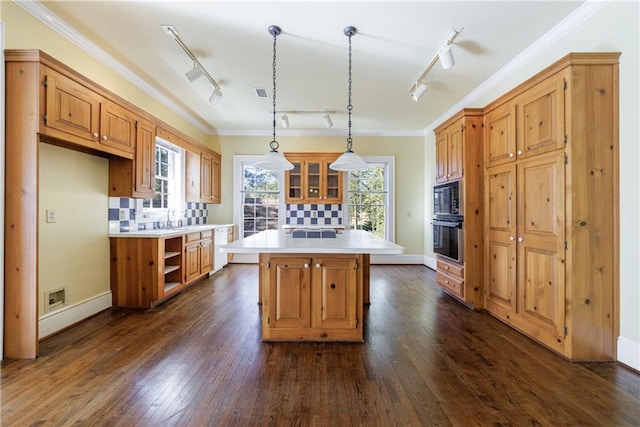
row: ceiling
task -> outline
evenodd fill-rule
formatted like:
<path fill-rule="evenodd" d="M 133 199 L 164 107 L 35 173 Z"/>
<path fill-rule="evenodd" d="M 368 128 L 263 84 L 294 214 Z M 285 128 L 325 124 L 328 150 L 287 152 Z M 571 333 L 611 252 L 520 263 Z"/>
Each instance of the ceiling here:
<path fill-rule="evenodd" d="M 353 128 L 355 134 L 418 135 L 471 92 L 583 5 L 583 1 L 469 1 L 369 1 L 277 2 L 261 1 L 41 1 L 43 5 L 85 37 L 107 52 L 148 86 L 147 90 L 207 133 L 232 134 L 262 134 L 270 132 L 272 121 L 272 37 L 267 30 L 270 25 L 280 25 L 282 33 L 277 39 L 277 110 L 334 111 L 332 129 L 325 128 L 321 114 L 290 114 L 290 128 L 280 133 L 346 134 L 348 38 L 342 32 L 346 26 L 353 25 L 359 30 L 352 39 L 353 55 Z M 424 80 L 430 88 L 418 102 L 412 100 L 409 89 L 454 29 L 464 28 L 452 44 L 456 65 L 446 71 L 437 63 Z M 207 103 L 213 87 L 205 80 L 192 85 L 184 75 L 193 66 L 190 58 L 160 26 L 173 25 L 186 45 L 221 87 L 223 98 L 215 107 Z M 258 98 L 253 88 L 266 88 L 270 98 Z"/>

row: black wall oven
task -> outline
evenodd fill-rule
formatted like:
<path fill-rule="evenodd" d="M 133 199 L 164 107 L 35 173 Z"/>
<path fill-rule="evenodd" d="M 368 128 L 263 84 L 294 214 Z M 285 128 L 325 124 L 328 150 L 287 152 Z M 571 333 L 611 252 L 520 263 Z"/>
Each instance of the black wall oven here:
<path fill-rule="evenodd" d="M 446 257 L 460 263 L 464 262 L 464 219 L 462 215 L 462 194 L 459 181 L 447 183 L 434 186 L 434 219 L 432 223 L 433 227 L 433 244 L 435 253 Z"/>
<path fill-rule="evenodd" d="M 432 223 L 433 225 L 433 244 L 435 253 L 446 257 L 460 263 L 464 262 L 464 233 L 462 217 L 458 220 L 442 220 L 434 219 Z"/>

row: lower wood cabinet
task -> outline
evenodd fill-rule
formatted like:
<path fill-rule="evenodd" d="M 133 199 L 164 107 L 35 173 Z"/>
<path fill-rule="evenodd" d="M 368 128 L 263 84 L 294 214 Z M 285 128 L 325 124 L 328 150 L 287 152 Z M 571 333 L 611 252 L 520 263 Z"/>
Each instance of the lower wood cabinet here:
<path fill-rule="evenodd" d="M 363 273 L 368 268 L 363 264 L 369 260 L 362 255 L 340 254 L 260 254 L 260 282 L 262 306 L 262 326 L 263 340 L 363 341 L 362 315 L 363 297 Z"/>
<path fill-rule="evenodd" d="M 207 230 L 205 231 L 186 234 L 185 239 L 185 282 L 193 281 L 203 275 L 207 274 L 213 270 L 213 230 Z"/>
<path fill-rule="evenodd" d="M 110 238 L 111 272 L 110 277 L 113 307 L 153 307 L 179 292 L 198 279 L 209 273 L 212 269 L 213 249 L 212 230 L 205 231 L 178 236 L 162 238 L 144 238 L 114 237 Z"/>
<path fill-rule="evenodd" d="M 437 260 L 437 271 L 436 278 L 438 285 L 442 287 L 446 291 L 453 294 L 463 300 L 465 297 L 464 265 L 447 259 L 438 255 Z"/>

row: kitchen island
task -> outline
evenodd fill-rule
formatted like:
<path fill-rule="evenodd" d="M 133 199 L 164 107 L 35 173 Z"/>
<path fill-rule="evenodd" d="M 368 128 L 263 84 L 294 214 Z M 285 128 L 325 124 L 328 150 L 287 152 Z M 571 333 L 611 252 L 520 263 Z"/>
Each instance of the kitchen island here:
<path fill-rule="evenodd" d="M 262 306 L 262 341 L 363 341 L 363 305 L 369 303 L 369 270 L 371 254 L 397 255 L 404 253 L 404 248 L 392 242 L 376 237 L 365 231 L 349 230 L 335 234 L 326 234 L 324 238 L 296 238 L 284 230 L 267 230 L 222 246 L 221 250 L 231 253 L 259 253 L 258 301 Z"/>

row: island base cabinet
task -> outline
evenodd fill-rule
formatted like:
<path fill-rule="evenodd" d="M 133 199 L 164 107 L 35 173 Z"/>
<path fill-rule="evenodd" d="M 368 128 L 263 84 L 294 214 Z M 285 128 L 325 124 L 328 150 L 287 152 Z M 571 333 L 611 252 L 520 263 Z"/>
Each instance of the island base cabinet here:
<path fill-rule="evenodd" d="M 363 341 L 362 315 L 363 309 L 363 279 L 368 277 L 368 264 L 368 257 L 358 254 L 290 254 L 260 254 L 260 297 L 262 304 L 262 341 Z"/>

